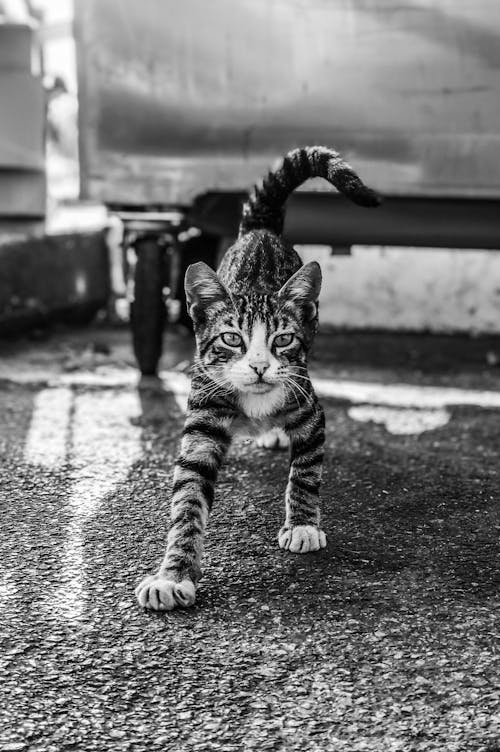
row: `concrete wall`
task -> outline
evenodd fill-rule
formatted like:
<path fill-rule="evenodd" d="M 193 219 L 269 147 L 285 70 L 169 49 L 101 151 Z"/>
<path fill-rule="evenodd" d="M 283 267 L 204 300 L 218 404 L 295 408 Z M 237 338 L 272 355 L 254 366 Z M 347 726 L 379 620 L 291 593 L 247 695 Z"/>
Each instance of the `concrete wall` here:
<path fill-rule="evenodd" d="M 406 330 L 425 330 L 436 332 L 500 333 L 500 251 L 454 251 L 439 249 L 418 249 L 354 246 L 351 256 L 332 256 L 328 248 L 302 247 L 301 252 L 304 260 L 317 259 L 322 265 L 324 280 L 321 298 L 321 323 L 347 328 Z"/>

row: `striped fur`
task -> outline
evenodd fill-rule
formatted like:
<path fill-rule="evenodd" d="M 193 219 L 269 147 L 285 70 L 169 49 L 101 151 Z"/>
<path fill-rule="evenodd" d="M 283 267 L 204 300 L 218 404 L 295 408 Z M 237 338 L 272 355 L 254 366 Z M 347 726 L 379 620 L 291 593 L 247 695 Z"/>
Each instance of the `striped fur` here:
<path fill-rule="evenodd" d="M 285 497 L 286 519 L 278 535 L 279 547 L 299 554 L 324 548 L 327 539 L 320 527 L 319 497 L 324 447 L 324 416 L 307 373 L 307 356 L 318 326 L 318 301 L 322 274 L 316 262 L 303 265 L 296 251 L 279 236 L 283 228 L 284 204 L 290 193 L 309 177 L 323 176 L 353 201 L 365 206 L 377 206 L 379 197 L 367 187 L 337 153 L 324 147 L 308 147 L 291 151 L 250 196 L 245 205 L 238 239 L 225 255 L 216 273 L 202 262 L 190 266 L 186 274 L 186 296 L 195 331 L 197 346 L 190 397 L 180 453 L 175 466 L 170 526 L 165 557 L 158 572 L 146 578 L 135 591 L 140 605 L 160 611 L 192 605 L 200 577 L 204 532 L 213 501 L 216 478 L 230 444 L 235 421 L 242 418 L 266 430 L 260 445 L 272 448 L 286 445 L 287 436 L 290 450 L 290 471 Z"/>
<path fill-rule="evenodd" d="M 381 198 L 372 190 L 365 186 L 349 164 L 335 151 L 327 147 L 314 146 L 298 148 L 288 153 L 276 167 L 269 173 L 260 186 L 255 187 L 244 206 L 239 232 L 240 237 L 254 229 L 268 229 L 279 235 L 283 229 L 285 201 L 293 190 L 310 178 L 319 177 L 326 179 L 339 191 L 355 203 L 368 207 L 378 206 Z"/>

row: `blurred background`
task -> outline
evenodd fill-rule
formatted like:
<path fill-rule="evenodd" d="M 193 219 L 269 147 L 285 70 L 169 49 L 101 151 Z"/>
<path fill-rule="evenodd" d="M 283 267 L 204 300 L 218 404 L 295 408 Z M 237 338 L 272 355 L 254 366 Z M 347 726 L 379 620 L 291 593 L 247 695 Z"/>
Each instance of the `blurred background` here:
<path fill-rule="evenodd" d="M 137 355 L 143 371 L 155 371 L 167 318 L 187 324 L 180 284 L 186 265 L 199 257 L 214 265 L 235 234 L 243 195 L 277 157 L 296 145 L 319 143 L 337 148 L 368 183 L 385 195 L 384 207 L 372 212 L 351 205 L 321 182 L 310 181 L 289 203 L 286 232 L 306 259 L 319 259 L 326 277 L 321 302 L 324 328 L 494 335 L 500 334 L 499 198 L 500 194 L 500 19 L 495 0 L 333 0 L 213 0 L 209 5 L 201 0 L 1 0 L 0 13 L 0 332 L 21 331 L 41 320 L 78 314 L 89 321 L 96 315 L 129 320 L 131 305 Z"/>

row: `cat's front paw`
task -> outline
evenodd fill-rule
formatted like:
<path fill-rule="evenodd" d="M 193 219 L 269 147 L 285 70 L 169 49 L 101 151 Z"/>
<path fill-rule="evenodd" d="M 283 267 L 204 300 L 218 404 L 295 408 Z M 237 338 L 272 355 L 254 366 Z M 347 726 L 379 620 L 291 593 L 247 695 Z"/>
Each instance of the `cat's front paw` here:
<path fill-rule="evenodd" d="M 275 427 L 259 435 L 256 439 L 257 446 L 268 449 L 283 450 L 289 448 L 289 438 L 283 429 Z"/>
<path fill-rule="evenodd" d="M 304 525 L 290 526 L 284 525 L 279 532 L 278 536 L 278 540 L 280 548 L 296 553 L 306 553 L 316 551 L 326 547 L 326 536 L 324 532 L 316 526 L 312 525 Z"/>
<path fill-rule="evenodd" d="M 155 574 L 147 577 L 138 585 L 135 591 L 136 596 L 139 603 L 142 607 L 154 610 L 172 610 L 177 607 L 186 608 L 192 605 L 195 601 L 195 587 L 193 582 L 188 579 L 176 582 L 161 574 Z"/>

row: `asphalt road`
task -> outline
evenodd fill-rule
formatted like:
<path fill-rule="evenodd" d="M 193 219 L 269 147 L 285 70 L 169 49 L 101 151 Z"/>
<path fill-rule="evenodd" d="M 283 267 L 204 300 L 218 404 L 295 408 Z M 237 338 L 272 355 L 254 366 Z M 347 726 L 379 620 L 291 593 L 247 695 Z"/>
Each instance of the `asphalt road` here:
<path fill-rule="evenodd" d="M 160 562 L 165 541 L 171 471 L 183 420 L 185 377 L 174 365 L 190 356 L 183 338 L 170 338 L 164 380 L 138 386 L 124 332 L 98 331 L 58 334 L 46 342 L 6 345 L 0 367 L 1 564 L 0 595 L 0 750 L 35 752 L 131 750 L 278 750 L 499 752 L 500 748 L 499 633 L 500 411 L 500 370 L 490 354 L 499 342 L 404 338 L 322 337 L 312 370 L 325 395 L 328 446 L 323 493 L 323 526 L 328 536 L 327 550 L 302 556 L 280 551 L 276 538 L 282 517 L 287 456 L 257 448 L 243 437 L 236 441 L 223 471 L 207 538 L 204 575 L 194 609 L 163 614 L 146 613 L 134 602 L 134 585 Z"/>

